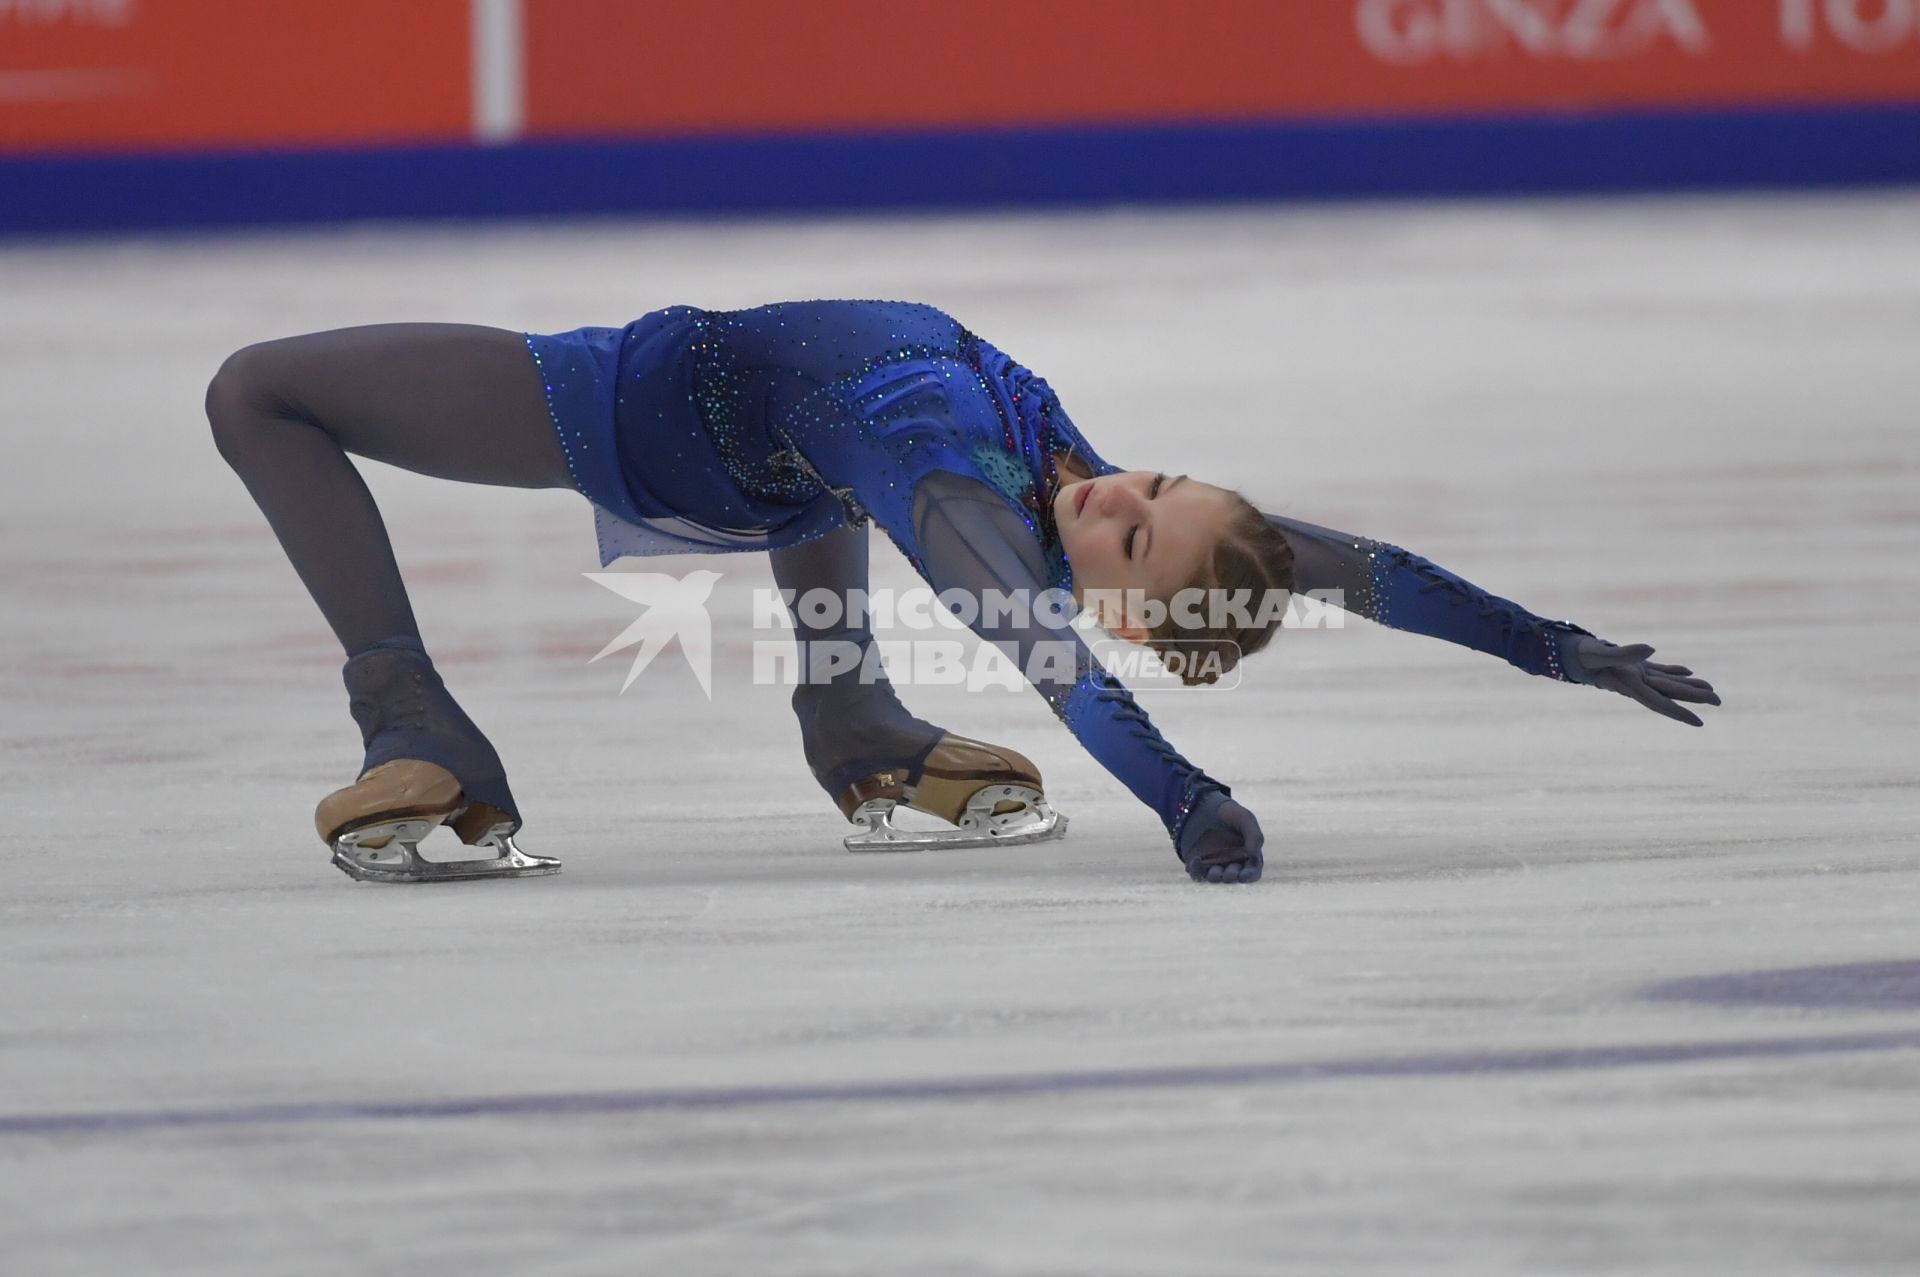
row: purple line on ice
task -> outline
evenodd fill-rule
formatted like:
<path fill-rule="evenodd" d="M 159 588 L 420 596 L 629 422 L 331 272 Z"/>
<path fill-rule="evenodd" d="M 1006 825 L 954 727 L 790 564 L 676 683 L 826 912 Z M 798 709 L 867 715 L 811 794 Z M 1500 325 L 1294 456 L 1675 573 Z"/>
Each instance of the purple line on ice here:
<path fill-rule="evenodd" d="M 1463 1076 L 1616 1068 L 1748 1059 L 1777 1059 L 1847 1053 L 1920 1049 L 1920 1030 L 1909 1031 L 1701 1042 L 1358 1058 L 1254 1064 L 1043 1073 L 974 1078 L 929 1078 L 832 1084 L 507 1095 L 446 1099 L 248 1105 L 214 1108 L 0 1116 L 0 1135 L 55 1135 L 265 1125 L 725 1110 L 827 1103 L 920 1102 L 1081 1094 L 1115 1091 L 1270 1085 L 1344 1079 Z"/>
<path fill-rule="evenodd" d="M 1654 984 L 1641 992 L 1652 1000 L 1704 1002 L 1718 1005 L 1796 1007 L 1814 1009 L 1895 1010 L 1920 1009 L 1920 961 L 1904 960 L 1737 972 L 1688 977 Z"/>

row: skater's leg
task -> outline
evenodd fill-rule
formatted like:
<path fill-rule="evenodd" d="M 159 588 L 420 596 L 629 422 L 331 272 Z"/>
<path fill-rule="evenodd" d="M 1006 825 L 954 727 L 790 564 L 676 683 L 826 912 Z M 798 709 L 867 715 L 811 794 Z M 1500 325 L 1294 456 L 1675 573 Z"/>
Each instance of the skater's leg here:
<path fill-rule="evenodd" d="M 909 714 L 876 664 L 865 659 L 874 641 L 864 609 L 855 607 L 851 596 L 868 590 L 868 538 L 865 529 L 842 528 L 824 537 L 770 554 L 778 586 L 794 592 L 796 605 L 809 590 L 826 589 L 839 595 L 841 623 L 823 628 L 808 624 L 804 607 L 795 609 L 796 638 L 803 646 L 802 679 L 792 698 L 809 767 L 843 814 L 866 828 L 846 841 L 851 850 L 905 850 L 946 845 L 1028 842 L 1064 833 L 1065 823 L 1045 804 L 1039 771 L 1018 752 L 956 735 Z M 939 816 L 955 828 L 935 833 L 909 833 L 891 825 L 891 809 L 902 803 Z M 830 663 L 824 654 L 837 646 L 844 659 Z"/>
<path fill-rule="evenodd" d="M 874 639 L 863 609 L 851 610 L 868 589 L 868 530 L 843 527 L 817 539 L 769 554 L 778 587 L 799 597 L 815 590 L 832 591 L 840 600 L 840 622 L 823 628 L 808 624 L 804 608 L 795 608 L 796 641 L 801 645 L 802 678 L 792 697 L 809 767 L 829 796 L 838 801 L 859 781 L 873 773 L 896 767 L 917 767 L 942 735 L 942 729 L 908 714 L 887 679 L 866 659 Z M 837 664 L 828 659 L 836 652 L 844 658 Z"/>
<path fill-rule="evenodd" d="M 499 329 L 449 324 L 391 324 L 323 332 L 248 346 L 228 359 L 211 382 L 206 405 L 218 449 L 247 485 L 301 579 L 350 656 L 386 638 L 419 636 L 382 519 L 349 453 L 438 477 L 474 483 L 532 488 L 572 486 L 538 374 L 521 334 Z"/>
<path fill-rule="evenodd" d="M 339 865 L 354 876 L 398 881 L 551 872 L 555 863 L 525 857 L 510 845 L 520 816 L 492 745 L 449 695 L 423 645 L 379 514 L 349 452 L 440 478 L 503 486 L 571 486 L 535 364 L 517 332 L 469 326 L 407 323 L 324 332 L 247 347 L 227 360 L 208 389 L 207 411 L 219 449 L 246 484 L 348 655 L 344 678 L 366 751 L 359 781 L 323 800 L 315 818 Z M 462 866 L 429 867 L 416 859 L 411 845 L 443 819 L 467 842 L 494 847 L 499 857 Z"/>

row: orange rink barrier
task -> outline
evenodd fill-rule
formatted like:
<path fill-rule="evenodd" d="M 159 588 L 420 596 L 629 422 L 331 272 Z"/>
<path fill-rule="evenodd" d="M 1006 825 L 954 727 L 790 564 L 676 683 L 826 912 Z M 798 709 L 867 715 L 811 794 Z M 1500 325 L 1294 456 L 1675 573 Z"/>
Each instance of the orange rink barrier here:
<path fill-rule="evenodd" d="M 1920 102 L 1920 0 L 975 0 L 965 6 L 931 0 L 526 0 L 510 6 L 524 81 L 517 107 L 527 136 L 695 135 L 1538 112 Z M 474 0 L 0 0 L 0 151 L 344 145 L 460 139 L 472 133 Z"/>
<path fill-rule="evenodd" d="M 0 0 L 0 151 L 312 146 L 464 139 L 471 130 L 467 0 Z"/>
<path fill-rule="evenodd" d="M 973 0 L 142 0 L 0 0 L 0 233 L 391 217 L 1008 205 L 1163 200 L 1400 196 L 1920 182 L 1920 0 Z"/>
<path fill-rule="evenodd" d="M 528 130 L 546 135 L 895 129 L 1678 107 L 1920 101 L 1920 0 L 973 0 L 965 5 L 916 0 L 737 0 L 724 4 L 634 4 L 621 0 L 535 0 L 527 33 Z"/>

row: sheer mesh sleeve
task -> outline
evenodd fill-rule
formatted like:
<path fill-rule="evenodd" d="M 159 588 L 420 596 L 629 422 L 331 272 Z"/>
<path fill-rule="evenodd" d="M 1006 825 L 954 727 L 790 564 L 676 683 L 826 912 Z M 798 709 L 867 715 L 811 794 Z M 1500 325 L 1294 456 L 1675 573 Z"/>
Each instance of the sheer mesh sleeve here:
<path fill-rule="evenodd" d="M 1159 816 L 1176 845 L 1192 804 L 1209 791 L 1231 792 L 1182 757 L 1158 732 L 1127 689 L 1103 668 L 1072 627 L 1047 625 L 1042 610 L 1029 606 L 995 611 L 982 605 L 971 628 L 1011 658 L 1089 753 Z M 1037 600 L 1048 587 L 1043 549 L 1024 519 L 1000 496 L 978 480 L 937 471 L 922 479 L 914 492 L 913 521 L 923 574 L 936 591 L 963 590 L 978 604 L 1009 598 Z"/>
<path fill-rule="evenodd" d="M 1560 636 L 1589 634 L 1570 622 L 1543 619 L 1518 604 L 1489 593 L 1420 556 L 1397 546 L 1268 513 L 1266 519 L 1284 534 L 1294 551 L 1295 591 L 1302 593 L 1332 592 L 1346 610 L 1386 626 L 1435 637 L 1499 657 L 1528 673 L 1568 681 L 1561 658 Z"/>

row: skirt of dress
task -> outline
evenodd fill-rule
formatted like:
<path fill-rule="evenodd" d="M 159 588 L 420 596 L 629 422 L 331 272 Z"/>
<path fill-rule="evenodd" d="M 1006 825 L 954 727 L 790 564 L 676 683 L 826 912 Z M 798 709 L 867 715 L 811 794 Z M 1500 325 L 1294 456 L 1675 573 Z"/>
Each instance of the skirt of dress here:
<path fill-rule="evenodd" d="M 622 328 L 586 327 L 555 334 L 525 333 L 527 346 L 540 371 L 550 412 L 575 484 L 594 507 L 601 565 L 627 555 L 734 552 L 777 549 L 821 536 L 844 523 L 844 506 L 816 486 L 788 494 L 744 490 L 723 462 L 697 404 L 696 384 L 706 311 L 678 305 L 648 314 Z"/>

